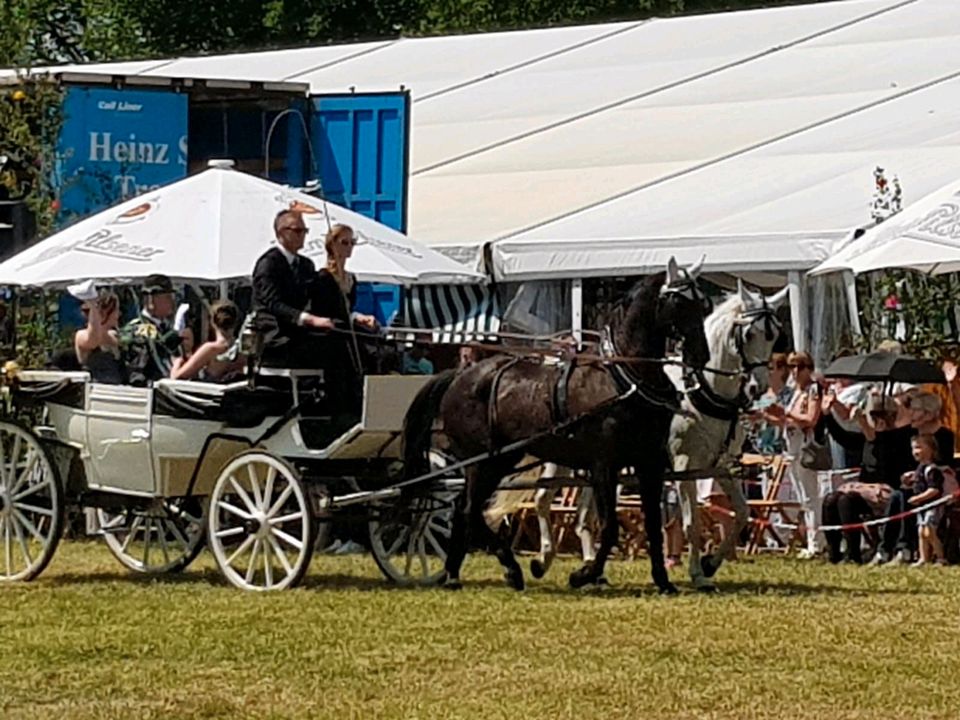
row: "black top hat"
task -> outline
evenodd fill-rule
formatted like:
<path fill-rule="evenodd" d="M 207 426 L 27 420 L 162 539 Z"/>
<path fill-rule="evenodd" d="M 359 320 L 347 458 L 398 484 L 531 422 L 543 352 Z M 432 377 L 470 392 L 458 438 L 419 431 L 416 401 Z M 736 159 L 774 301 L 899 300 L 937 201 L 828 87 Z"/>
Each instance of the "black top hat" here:
<path fill-rule="evenodd" d="M 170 293 L 174 291 L 170 278 L 162 274 L 152 274 L 145 279 L 142 292 L 147 295 Z"/>

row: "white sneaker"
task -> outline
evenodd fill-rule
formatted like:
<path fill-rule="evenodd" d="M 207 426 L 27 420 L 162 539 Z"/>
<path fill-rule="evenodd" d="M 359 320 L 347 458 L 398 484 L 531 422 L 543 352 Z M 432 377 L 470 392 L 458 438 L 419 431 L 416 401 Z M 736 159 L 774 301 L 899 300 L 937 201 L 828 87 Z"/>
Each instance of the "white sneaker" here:
<path fill-rule="evenodd" d="M 797 558 L 801 560 L 811 560 L 817 558 L 817 552 L 808 548 L 803 548 L 797 553 Z"/>
<path fill-rule="evenodd" d="M 867 565 L 871 567 L 875 567 L 884 565 L 888 562 L 888 558 L 886 556 L 882 551 L 878 551 Z"/>
<path fill-rule="evenodd" d="M 885 566 L 900 566 L 910 564 L 912 558 L 907 550 L 902 550 L 894 556 Z"/>
<path fill-rule="evenodd" d="M 932 564 L 926 560 L 920 559 L 915 562 L 914 562 L 909 566 L 916 568 L 923 567 L 927 565 Z"/>

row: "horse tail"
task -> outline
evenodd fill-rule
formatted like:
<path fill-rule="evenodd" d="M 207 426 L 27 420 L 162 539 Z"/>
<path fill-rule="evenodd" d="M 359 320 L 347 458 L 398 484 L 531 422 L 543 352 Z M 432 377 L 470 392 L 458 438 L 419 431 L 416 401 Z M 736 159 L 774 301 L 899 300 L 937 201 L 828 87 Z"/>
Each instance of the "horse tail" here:
<path fill-rule="evenodd" d="M 403 425 L 402 442 L 405 476 L 409 479 L 428 473 L 430 469 L 428 454 L 431 448 L 433 423 L 439 412 L 441 402 L 456 376 L 456 370 L 450 369 L 437 374 L 422 387 L 413 400 L 405 416 Z"/>

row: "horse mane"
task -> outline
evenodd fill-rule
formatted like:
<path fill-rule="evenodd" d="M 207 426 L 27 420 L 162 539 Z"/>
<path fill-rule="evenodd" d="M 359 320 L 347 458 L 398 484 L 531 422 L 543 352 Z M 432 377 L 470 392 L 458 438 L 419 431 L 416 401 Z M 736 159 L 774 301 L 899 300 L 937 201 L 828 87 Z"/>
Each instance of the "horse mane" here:
<path fill-rule="evenodd" d="M 720 303 L 706 319 L 704 328 L 712 363 L 717 363 L 718 368 L 724 357 L 731 354 L 729 341 L 736 329 L 737 323 L 746 309 L 746 304 L 739 293 L 733 293 Z"/>
<path fill-rule="evenodd" d="M 634 283 L 627 295 L 627 301 L 628 307 L 640 297 L 646 303 L 655 301 L 662 287 L 666 281 L 666 272 L 661 272 L 651 275 L 642 277 Z"/>
<path fill-rule="evenodd" d="M 618 322 L 612 327 L 618 344 L 624 351 L 642 355 L 656 355 L 663 350 L 657 347 L 660 343 L 654 339 L 654 318 L 661 289 L 666 281 L 666 272 L 662 272 L 643 277 L 636 282 L 629 292 Z M 632 336 L 642 347 L 627 347 L 627 338 Z"/>

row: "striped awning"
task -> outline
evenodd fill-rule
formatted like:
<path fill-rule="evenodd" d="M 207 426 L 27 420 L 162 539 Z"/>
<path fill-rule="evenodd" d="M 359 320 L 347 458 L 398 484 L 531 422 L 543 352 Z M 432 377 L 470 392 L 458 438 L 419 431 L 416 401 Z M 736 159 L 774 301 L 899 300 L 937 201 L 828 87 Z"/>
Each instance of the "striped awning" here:
<path fill-rule="evenodd" d="M 501 314 L 495 291 L 490 287 L 482 285 L 422 285 L 406 288 L 400 311 L 392 324 L 395 329 L 408 328 L 430 332 L 430 338 L 434 343 L 454 344 L 491 339 L 499 332 L 501 321 Z"/>

